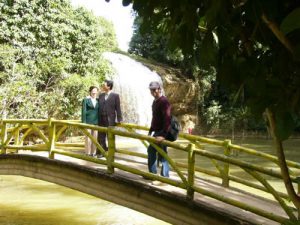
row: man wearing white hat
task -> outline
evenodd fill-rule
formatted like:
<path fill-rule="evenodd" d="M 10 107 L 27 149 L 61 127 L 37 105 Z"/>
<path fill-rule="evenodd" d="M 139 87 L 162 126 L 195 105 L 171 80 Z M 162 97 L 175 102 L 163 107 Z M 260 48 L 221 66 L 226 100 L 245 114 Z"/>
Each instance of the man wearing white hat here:
<path fill-rule="evenodd" d="M 152 117 L 151 126 L 149 131 L 149 135 L 155 137 L 158 143 L 159 143 L 165 139 L 169 130 L 171 121 L 171 106 L 167 98 L 162 95 L 162 89 L 160 83 L 156 81 L 152 81 L 149 85 L 150 92 L 154 99 L 152 106 Z M 150 173 L 157 173 L 156 163 L 157 159 L 157 151 L 153 146 L 149 145 L 148 150 L 148 168 Z M 162 162 L 162 166 L 160 175 L 164 177 L 169 177 L 169 166 L 168 161 L 159 154 L 158 155 L 158 160 Z M 167 146 L 159 144 L 159 146 L 167 153 Z"/>

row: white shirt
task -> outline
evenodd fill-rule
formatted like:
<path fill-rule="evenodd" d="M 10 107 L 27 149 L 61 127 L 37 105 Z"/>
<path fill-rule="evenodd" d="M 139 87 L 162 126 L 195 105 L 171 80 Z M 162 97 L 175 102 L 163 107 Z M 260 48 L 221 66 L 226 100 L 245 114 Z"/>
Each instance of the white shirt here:
<path fill-rule="evenodd" d="M 107 100 L 109 95 L 112 91 L 111 90 L 106 93 L 105 94 L 105 100 Z"/>
<path fill-rule="evenodd" d="M 97 102 L 96 98 L 92 98 L 91 96 L 87 96 L 87 98 L 91 99 L 92 103 L 94 107 L 96 106 L 96 102 Z"/>
<path fill-rule="evenodd" d="M 95 108 L 96 105 L 96 98 L 91 98 L 92 103 Z"/>

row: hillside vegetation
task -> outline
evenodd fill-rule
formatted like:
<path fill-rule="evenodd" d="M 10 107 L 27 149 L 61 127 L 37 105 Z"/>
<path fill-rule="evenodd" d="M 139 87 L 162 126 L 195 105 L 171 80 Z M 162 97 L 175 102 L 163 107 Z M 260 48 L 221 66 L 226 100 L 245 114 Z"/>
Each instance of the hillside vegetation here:
<path fill-rule="evenodd" d="M 111 23 L 100 17 L 96 17 L 90 12 L 82 8 L 74 9 L 67 0 L 40 0 L 34 1 L 24 0 L 16 1 L 1 1 L 0 6 L 0 99 L 0 111 L 3 118 L 43 118 L 54 117 L 60 119 L 78 119 L 81 105 L 82 98 L 88 94 L 88 86 L 93 85 L 98 85 L 101 81 L 111 70 L 109 64 L 101 56 L 102 52 L 115 50 L 117 47 L 116 36 Z"/>

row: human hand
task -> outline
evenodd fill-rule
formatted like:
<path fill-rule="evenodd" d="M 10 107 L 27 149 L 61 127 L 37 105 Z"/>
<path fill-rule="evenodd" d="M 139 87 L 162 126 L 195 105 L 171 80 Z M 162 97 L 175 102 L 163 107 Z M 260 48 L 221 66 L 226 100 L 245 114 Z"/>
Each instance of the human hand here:
<path fill-rule="evenodd" d="M 116 125 L 120 125 L 123 121 L 118 121 L 120 122 L 116 122 Z"/>
<path fill-rule="evenodd" d="M 157 142 L 159 143 L 163 141 L 164 140 L 166 139 L 162 136 L 158 136 L 156 137 L 155 137 Z"/>

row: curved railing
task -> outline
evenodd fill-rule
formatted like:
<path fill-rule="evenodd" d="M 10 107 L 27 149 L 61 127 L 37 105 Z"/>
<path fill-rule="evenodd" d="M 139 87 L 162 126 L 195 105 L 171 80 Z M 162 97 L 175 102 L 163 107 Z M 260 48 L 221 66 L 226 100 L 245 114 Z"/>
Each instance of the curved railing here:
<path fill-rule="evenodd" d="M 232 152 L 239 152 L 261 158 L 265 160 L 269 163 L 274 163 L 278 166 L 278 161 L 275 156 L 240 146 L 232 144 L 230 140 L 223 141 L 192 135 L 182 133 L 179 135 L 180 139 L 175 142 L 163 141 L 163 143 L 175 151 L 179 151 L 184 153 L 186 158 L 185 163 L 174 160 L 157 145 L 154 138 L 142 133 L 142 131 L 148 131 L 147 127 L 131 124 L 120 124 L 116 127 L 102 127 L 81 123 L 77 121 L 48 119 L 50 120 L 37 120 L 5 119 L 0 122 L 1 134 L 0 146 L 2 154 L 13 153 L 20 150 L 43 151 L 47 151 L 50 158 L 54 158 L 56 154 L 64 155 L 100 164 L 105 165 L 108 173 L 114 173 L 115 168 L 131 173 L 139 175 L 185 189 L 187 198 L 193 200 L 195 192 L 199 193 L 254 213 L 280 223 L 297 220 L 296 209 L 292 207 L 288 201 L 289 197 L 286 193 L 279 192 L 271 185 L 270 180 L 276 180 L 283 183 L 282 176 L 280 172 L 266 166 L 264 167 L 252 164 L 244 160 L 238 159 Z M 119 162 L 115 158 L 116 154 L 147 158 L 146 154 L 139 152 L 122 149 L 116 147 L 116 136 L 137 139 L 141 141 L 146 148 L 150 144 L 154 146 L 161 155 L 167 159 L 172 169 L 177 175 L 179 179 L 171 179 L 152 174 L 147 172 Z M 262 209 L 249 204 L 207 190 L 203 188 L 195 182 L 196 178 L 202 178 L 204 173 L 206 180 L 215 177 L 221 179 L 221 185 L 228 188 L 230 184 L 237 183 L 271 194 L 286 213 L 286 217 L 274 214 L 271 209 Z M 82 151 L 73 151 L 76 150 L 83 150 L 83 143 L 66 143 L 61 141 L 63 137 L 70 129 L 89 137 L 105 157 L 99 159 L 84 155 Z M 108 133 L 108 150 L 106 153 L 94 137 L 86 129 L 92 129 Z M 299 179 L 295 176 L 299 174 L 300 164 L 292 161 L 287 161 L 290 170 L 292 182 L 298 186 Z M 209 170 L 200 166 L 196 166 L 196 162 L 200 157 L 204 157 L 212 162 L 217 170 Z M 229 170 L 233 167 L 237 167 L 243 170 L 255 180 L 253 181 L 240 177 L 231 175 Z M 40 138 L 40 143 L 35 144 L 27 143 L 29 138 L 33 134 Z M 218 152 L 206 150 L 211 145 L 218 146 L 220 151 Z"/>

